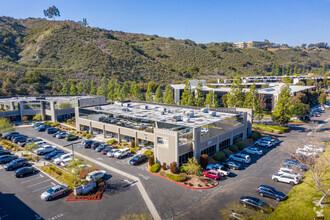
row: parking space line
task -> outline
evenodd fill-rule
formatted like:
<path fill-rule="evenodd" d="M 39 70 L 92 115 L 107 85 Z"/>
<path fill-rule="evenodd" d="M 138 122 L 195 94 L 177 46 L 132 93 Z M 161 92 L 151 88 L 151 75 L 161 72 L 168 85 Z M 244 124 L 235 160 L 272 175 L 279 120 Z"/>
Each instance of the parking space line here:
<path fill-rule="evenodd" d="M 22 184 L 35 180 L 42 178 L 44 176 L 40 177 L 39 177 L 25 181 L 22 182 Z"/>
<path fill-rule="evenodd" d="M 51 182 L 53 186 L 57 185 L 55 183 Z"/>
<path fill-rule="evenodd" d="M 32 193 L 42 190 L 46 188 L 49 188 L 53 186 L 54 185 L 50 185 L 43 187 L 36 190 L 32 191 Z"/>
<path fill-rule="evenodd" d="M 27 188 L 40 184 L 46 182 L 51 181 L 51 179 L 47 179 L 47 180 L 37 183 L 33 184 L 29 186 L 27 186 Z"/>

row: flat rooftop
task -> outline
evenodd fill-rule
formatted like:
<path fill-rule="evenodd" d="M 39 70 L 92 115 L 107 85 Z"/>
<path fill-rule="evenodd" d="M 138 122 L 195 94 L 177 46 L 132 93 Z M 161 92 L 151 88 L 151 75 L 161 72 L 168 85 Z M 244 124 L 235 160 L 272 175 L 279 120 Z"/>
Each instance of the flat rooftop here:
<path fill-rule="evenodd" d="M 154 103 L 132 102 L 114 102 L 116 103 L 104 105 L 96 107 L 84 107 L 83 109 L 93 110 L 102 113 L 109 113 L 115 115 L 121 115 L 127 117 L 143 119 L 159 122 L 167 123 L 176 125 L 180 126 L 193 127 L 199 127 L 203 126 L 222 120 L 234 117 L 238 114 L 218 111 L 203 112 L 202 109 L 191 108 L 187 108 L 179 106 L 171 106 Z M 181 117 L 181 120 L 177 120 L 177 117 Z M 189 117 L 189 120 L 186 119 Z"/>
<path fill-rule="evenodd" d="M 9 97 L 0 97 L 0 103 L 17 102 L 26 101 L 24 102 L 39 101 L 72 101 L 80 99 L 84 99 L 96 97 L 98 96 L 93 96 L 87 95 L 85 96 L 27 96 Z"/>

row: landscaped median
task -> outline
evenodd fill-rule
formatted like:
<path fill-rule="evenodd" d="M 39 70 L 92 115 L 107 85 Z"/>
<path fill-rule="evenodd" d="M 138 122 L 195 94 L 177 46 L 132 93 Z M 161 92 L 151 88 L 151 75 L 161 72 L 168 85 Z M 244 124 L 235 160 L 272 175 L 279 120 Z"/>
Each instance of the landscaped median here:
<path fill-rule="evenodd" d="M 258 124 L 254 123 L 253 122 L 252 127 L 255 131 L 263 132 L 267 132 L 277 134 L 281 134 L 289 131 L 291 129 L 288 127 L 281 127 L 277 125 L 270 125 Z"/>

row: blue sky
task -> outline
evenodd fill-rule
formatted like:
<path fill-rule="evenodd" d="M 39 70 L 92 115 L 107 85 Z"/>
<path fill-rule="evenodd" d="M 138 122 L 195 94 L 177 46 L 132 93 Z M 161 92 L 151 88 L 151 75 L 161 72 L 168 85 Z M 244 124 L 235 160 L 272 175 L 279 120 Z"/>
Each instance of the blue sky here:
<path fill-rule="evenodd" d="M 290 45 L 300 45 L 304 43 L 330 42 L 330 0 L 206 0 L 202 1 L 192 0 L 100 0 L 17 0 L 0 0 L 0 16 L 10 16 L 16 18 L 39 17 L 44 18 L 43 10 L 53 5 L 57 6 L 61 13 L 60 20 L 72 20 L 77 21 L 86 18 L 90 26 L 135 33 L 155 34 L 166 37 L 173 37 L 179 39 L 191 39 L 198 43 L 219 42 L 233 42 L 268 39 L 272 42 L 281 43 L 286 43 Z"/>

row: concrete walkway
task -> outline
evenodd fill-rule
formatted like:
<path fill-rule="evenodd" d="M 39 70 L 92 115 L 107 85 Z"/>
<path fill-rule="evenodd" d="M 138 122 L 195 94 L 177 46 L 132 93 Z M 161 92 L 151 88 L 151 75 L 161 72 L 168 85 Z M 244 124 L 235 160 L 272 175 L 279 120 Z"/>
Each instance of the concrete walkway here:
<path fill-rule="evenodd" d="M 84 155 L 78 152 L 75 152 L 75 155 L 92 162 L 109 170 L 119 174 L 130 179 L 134 181 L 138 188 L 141 194 L 141 195 L 145 202 L 150 212 L 155 220 L 160 220 L 161 218 L 153 203 L 150 198 L 145 189 L 139 178 L 115 168 L 110 166 L 91 158 Z M 66 148 L 60 145 L 46 139 L 40 138 L 42 137 L 36 137 L 42 139 L 52 145 L 56 146 L 60 149 L 68 151 L 68 148 Z"/>

